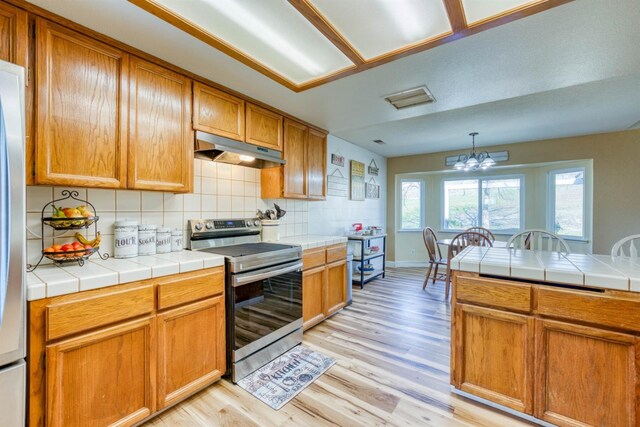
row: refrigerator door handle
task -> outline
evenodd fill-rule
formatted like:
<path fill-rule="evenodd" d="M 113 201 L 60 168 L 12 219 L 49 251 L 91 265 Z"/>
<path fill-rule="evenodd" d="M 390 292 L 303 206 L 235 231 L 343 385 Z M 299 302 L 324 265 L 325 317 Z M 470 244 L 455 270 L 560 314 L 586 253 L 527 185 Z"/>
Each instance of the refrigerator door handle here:
<path fill-rule="evenodd" d="M 0 327 L 2 327 L 4 316 L 7 290 L 9 279 L 10 251 L 9 247 L 11 240 L 11 196 L 11 187 L 8 154 L 8 145 L 6 133 L 2 102 L 0 100 Z"/>

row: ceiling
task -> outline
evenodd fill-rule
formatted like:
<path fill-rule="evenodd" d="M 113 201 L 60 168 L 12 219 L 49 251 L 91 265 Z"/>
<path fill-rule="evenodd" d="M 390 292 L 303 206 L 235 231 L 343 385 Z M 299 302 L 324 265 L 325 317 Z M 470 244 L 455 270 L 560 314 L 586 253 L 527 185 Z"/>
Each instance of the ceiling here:
<path fill-rule="evenodd" d="M 465 36 L 566 3 L 570 0 L 268 0 L 128 0 L 136 5 L 296 92 L 302 91 Z"/>
<path fill-rule="evenodd" d="M 640 118 L 640 45 L 640 11 L 636 0 L 576 0 L 537 14 L 457 40 L 297 94 L 231 57 L 124 0 L 32 0 L 35 4 L 275 107 L 328 130 L 339 137 L 387 157 L 470 148 L 469 132 L 478 131 L 478 146 L 519 142 L 621 130 L 637 126 Z M 426 84 L 438 101 L 432 104 L 397 110 L 382 99 L 386 95 Z M 383 139 L 386 145 L 375 145 L 374 139 Z"/>

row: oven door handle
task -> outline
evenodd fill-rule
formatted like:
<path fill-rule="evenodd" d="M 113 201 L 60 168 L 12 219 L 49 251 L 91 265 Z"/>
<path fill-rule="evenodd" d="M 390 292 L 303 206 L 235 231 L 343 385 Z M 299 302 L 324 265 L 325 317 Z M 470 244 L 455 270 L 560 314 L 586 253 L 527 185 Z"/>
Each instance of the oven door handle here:
<path fill-rule="evenodd" d="M 300 260 L 282 267 L 283 266 L 276 266 L 258 273 L 252 272 L 233 276 L 232 281 L 232 286 L 236 287 L 244 285 L 248 283 L 273 277 L 287 273 L 302 270 L 303 265 Z"/>

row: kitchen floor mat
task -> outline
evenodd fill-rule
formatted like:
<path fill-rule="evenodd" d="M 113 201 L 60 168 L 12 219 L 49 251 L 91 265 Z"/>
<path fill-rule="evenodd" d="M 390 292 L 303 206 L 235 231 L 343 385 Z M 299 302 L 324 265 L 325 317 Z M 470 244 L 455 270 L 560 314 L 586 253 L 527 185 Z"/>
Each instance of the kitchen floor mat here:
<path fill-rule="evenodd" d="M 335 360 L 320 353 L 298 345 L 241 380 L 236 384 L 272 408 L 278 410 L 326 371 L 335 364 Z"/>

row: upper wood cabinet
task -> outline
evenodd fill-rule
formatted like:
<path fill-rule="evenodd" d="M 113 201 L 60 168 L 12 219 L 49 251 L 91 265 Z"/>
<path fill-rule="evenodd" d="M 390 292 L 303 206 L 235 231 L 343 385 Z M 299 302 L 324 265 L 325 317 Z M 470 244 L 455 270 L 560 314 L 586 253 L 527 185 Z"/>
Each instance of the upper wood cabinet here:
<path fill-rule="evenodd" d="M 153 322 L 150 317 L 87 334 L 48 346 L 46 350 L 47 368 L 46 393 L 47 425 L 53 427 L 132 425 L 151 415 L 154 411 L 153 390 L 151 380 L 154 366 L 152 357 L 153 333 Z"/>
<path fill-rule="evenodd" d="M 36 74 L 35 183 L 44 184 L 121 188 L 126 187 L 126 164 L 128 96 L 127 89 L 129 57 L 124 53 L 107 45 L 42 19 L 38 19 L 36 39 Z"/>
<path fill-rule="evenodd" d="M 245 141 L 252 144 L 280 151 L 283 149 L 283 116 L 266 109 L 250 103 L 246 103 L 246 130 Z"/>
<path fill-rule="evenodd" d="M 193 125 L 194 129 L 242 141 L 244 141 L 245 135 L 245 101 L 241 99 L 197 82 L 194 82 L 193 91 Z"/>
<path fill-rule="evenodd" d="M 128 187 L 133 189 L 158 190 L 173 192 L 191 192 L 193 178 L 193 137 L 191 127 L 191 80 L 181 75 L 136 57 L 132 57 L 130 69 L 130 103 Z"/>
<path fill-rule="evenodd" d="M 286 164 L 282 167 L 261 169 L 261 194 L 263 198 L 284 198 L 318 200 L 324 200 L 326 196 L 326 135 L 293 120 L 284 119 L 284 136 L 283 155 Z"/>
<path fill-rule="evenodd" d="M 5 3 L 0 3 L 0 60 L 14 63 L 27 68 L 28 26 L 27 13 L 20 9 Z"/>
<path fill-rule="evenodd" d="M 307 153 L 307 170 L 308 198 L 315 200 L 326 200 L 326 181 L 327 149 L 326 134 L 310 128 L 308 136 Z"/>

